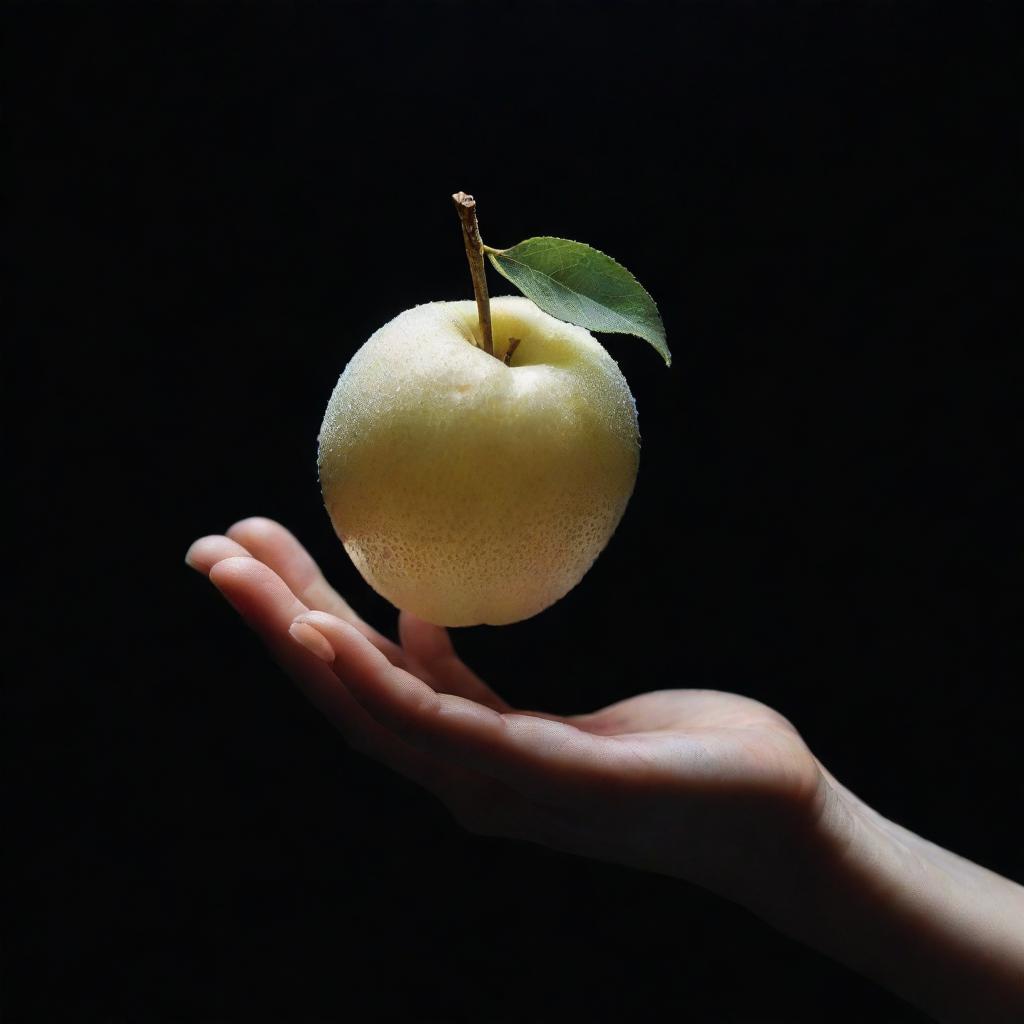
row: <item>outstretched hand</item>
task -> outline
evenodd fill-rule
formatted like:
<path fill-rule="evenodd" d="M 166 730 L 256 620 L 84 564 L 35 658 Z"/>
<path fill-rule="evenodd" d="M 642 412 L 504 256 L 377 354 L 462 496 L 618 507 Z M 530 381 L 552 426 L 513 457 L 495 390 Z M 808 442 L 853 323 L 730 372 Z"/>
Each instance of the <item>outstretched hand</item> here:
<path fill-rule="evenodd" d="M 683 877 L 734 897 L 765 880 L 759 876 L 812 836 L 829 792 L 825 774 L 790 723 L 770 708 L 738 695 L 704 690 L 662 689 L 636 696 L 592 713 L 566 717 L 512 708 L 458 658 L 446 630 L 402 612 L 397 644 L 363 621 L 325 579 L 309 554 L 282 525 L 255 517 L 236 523 L 225 535 L 204 537 L 191 546 L 187 562 L 209 578 L 264 641 L 279 664 L 338 728 L 349 744 L 435 793 L 470 832 L 533 841 L 549 847 Z"/>
<path fill-rule="evenodd" d="M 688 879 L 739 902 L 785 931 L 879 981 L 941 1019 L 955 1022 L 1023 1019 L 1024 888 L 888 822 L 838 783 L 815 759 L 788 720 L 766 706 L 737 695 L 704 690 L 658 689 L 591 713 L 567 717 L 512 708 L 457 657 L 446 630 L 402 613 L 397 644 L 363 621 L 325 579 L 308 553 L 285 528 L 267 519 L 246 519 L 221 536 L 204 537 L 191 546 L 186 561 L 210 579 L 264 641 L 277 661 L 355 747 L 435 793 L 471 832 L 517 839 Z"/>

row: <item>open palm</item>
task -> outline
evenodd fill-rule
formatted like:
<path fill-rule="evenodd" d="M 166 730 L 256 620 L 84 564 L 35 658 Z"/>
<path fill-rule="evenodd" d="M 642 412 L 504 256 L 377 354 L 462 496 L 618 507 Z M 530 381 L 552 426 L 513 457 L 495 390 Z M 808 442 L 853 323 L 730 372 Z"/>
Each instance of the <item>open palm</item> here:
<path fill-rule="evenodd" d="M 772 709 L 739 695 L 704 690 L 664 689 L 636 696 L 590 714 L 566 717 L 512 708 L 457 657 L 446 630 L 402 612 L 396 644 L 365 623 L 327 582 L 303 546 L 278 523 L 259 518 L 243 520 L 222 536 L 203 537 L 190 548 L 188 563 L 206 575 L 264 640 L 280 665 L 332 720 L 351 745 L 433 791 L 471 832 L 535 841 L 554 848 L 685 877 L 730 896 L 749 885 L 750 864 L 770 865 L 807 840 L 821 812 L 828 788 L 823 771 L 791 724 Z"/>

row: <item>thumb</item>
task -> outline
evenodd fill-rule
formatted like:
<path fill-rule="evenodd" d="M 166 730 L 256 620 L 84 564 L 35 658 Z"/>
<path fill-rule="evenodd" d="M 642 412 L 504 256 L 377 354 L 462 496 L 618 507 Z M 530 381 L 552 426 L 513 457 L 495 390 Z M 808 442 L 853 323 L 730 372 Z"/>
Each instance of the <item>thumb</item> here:
<path fill-rule="evenodd" d="M 400 642 L 407 656 L 428 668 L 447 659 L 457 657 L 446 627 L 435 625 L 422 619 L 407 611 L 401 611 L 399 619 L 399 634 Z"/>
<path fill-rule="evenodd" d="M 447 629 L 424 620 L 407 611 L 402 611 L 399 620 L 399 638 L 406 655 L 415 664 L 416 673 L 438 691 L 461 696 L 500 712 L 510 711 L 511 707 L 471 670 L 460 658 L 454 648 Z"/>

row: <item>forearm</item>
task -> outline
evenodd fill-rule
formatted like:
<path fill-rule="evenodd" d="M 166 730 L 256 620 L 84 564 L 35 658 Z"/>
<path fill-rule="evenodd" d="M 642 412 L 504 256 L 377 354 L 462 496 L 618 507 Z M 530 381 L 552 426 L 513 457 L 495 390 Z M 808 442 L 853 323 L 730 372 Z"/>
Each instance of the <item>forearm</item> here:
<path fill-rule="evenodd" d="M 754 908 L 773 924 L 873 979 L 944 1022 L 1024 1021 L 1024 887 L 938 847 L 880 816 L 831 778 L 820 828 L 807 859 L 793 862 L 793 869 L 775 895 Z"/>

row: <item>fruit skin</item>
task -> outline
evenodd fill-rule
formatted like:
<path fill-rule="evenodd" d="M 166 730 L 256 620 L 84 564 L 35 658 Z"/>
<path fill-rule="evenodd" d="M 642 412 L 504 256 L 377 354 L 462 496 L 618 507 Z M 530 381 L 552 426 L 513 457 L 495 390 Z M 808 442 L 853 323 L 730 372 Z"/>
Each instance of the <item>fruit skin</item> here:
<path fill-rule="evenodd" d="M 405 311 L 373 334 L 346 366 L 329 401 L 319 436 L 319 472 L 324 501 L 336 532 L 367 583 L 392 603 L 438 625 L 507 624 L 532 616 L 558 600 L 579 582 L 614 532 L 632 493 L 640 458 L 636 405 L 617 364 L 588 330 L 556 320 L 519 296 L 491 299 L 496 359 L 477 346 L 479 328 L 474 301 L 433 302 Z M 511 337 L 521 339 L 508 367 L 502 361 Z"/>

